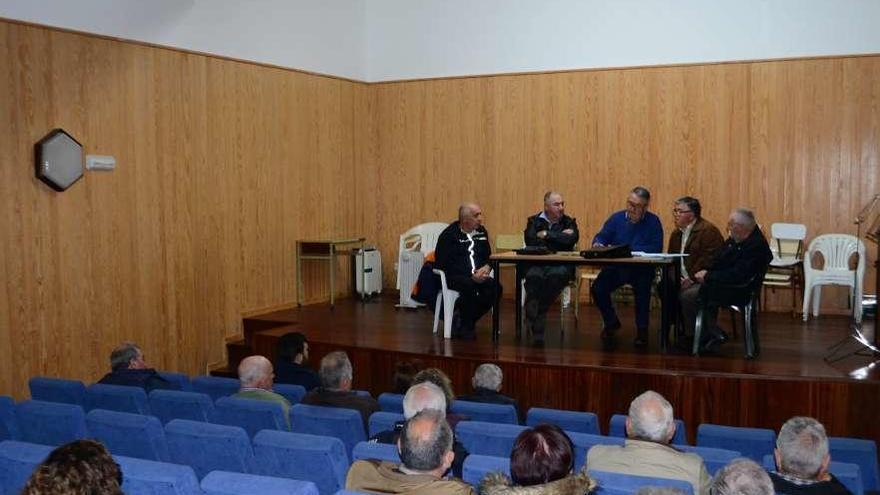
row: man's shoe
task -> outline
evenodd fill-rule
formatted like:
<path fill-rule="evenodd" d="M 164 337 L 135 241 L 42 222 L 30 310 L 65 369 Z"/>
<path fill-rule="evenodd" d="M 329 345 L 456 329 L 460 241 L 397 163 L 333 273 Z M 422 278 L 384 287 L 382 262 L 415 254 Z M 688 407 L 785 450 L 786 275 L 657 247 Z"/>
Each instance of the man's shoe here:
<path fill-rule="evenodd" d="M 707 353 L 712 353 L 717 352 L 718 348 L 729 339 L 727 335 L 723 330 L 719 330 L 711 335 L 703 345 L 700 352 Z"/>
<path fill-rule="evenodd" d="M 647 348 L 648 344 L 648 329 L 638 329 L 636 338 L 634 340 L 634 346 L 637 348 Z"/>

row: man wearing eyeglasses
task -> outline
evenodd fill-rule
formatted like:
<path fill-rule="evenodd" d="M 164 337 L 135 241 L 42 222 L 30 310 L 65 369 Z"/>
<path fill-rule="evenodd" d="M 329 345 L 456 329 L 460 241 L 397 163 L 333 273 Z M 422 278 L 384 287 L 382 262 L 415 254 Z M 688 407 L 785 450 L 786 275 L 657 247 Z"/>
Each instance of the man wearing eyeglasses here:
<path fill-rule="evenodd" d="M 698 272 L 708 269 L 715 254 L 722 245 L 724 241 L 722 234 L 716 226 L 701 216 L 701 205 L 698 199 L 689 196 L 685 196 L 676 200 L 673 207 L 673 215 L 676 227 L 670 235 L 668 250 L 669 254 L 678 253 L 689 255 L 680 259 L 680 292 L 679 297 L 686 334 L 693 337 L 694 326 L 696 315 L 696 303 L 700 285 L 693 277 Z"/>
<path fill-rule="evenodd" d="M 648 343 L 648 330 L 650 315 L 650 294 L 655 271 L 653 266 L 607 266 L 601 270 L 592 287 L 591 293 L 601 313 L 603 321 L 602 340 L 606 346 L 613 345 L 615 333 L 621 326 L 611 300 L 612 291 L 625 284 L 632 286 L 635 299 L 635 318 L 637 333 L 634 343 L 635 347 L 645 348 Z M 650 193 L 646 188 L 639 186 L 632 189 L 628 197 L 626 209 L 616 212 L 610 216 L 593 240 L 593 246 L 628 245 L 632 251 L 642 251 L 652 253 L 662 252 L 663 236 L 662 226 L 659 218 L 648 210 L 650 201 Z"/>

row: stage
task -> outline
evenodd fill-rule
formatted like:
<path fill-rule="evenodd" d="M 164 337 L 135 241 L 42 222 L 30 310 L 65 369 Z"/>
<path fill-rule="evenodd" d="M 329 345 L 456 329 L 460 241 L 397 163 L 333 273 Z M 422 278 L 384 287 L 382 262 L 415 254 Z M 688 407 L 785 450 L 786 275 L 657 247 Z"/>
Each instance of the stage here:
<path fill-rule="evenodd" d="M 849 319 L 841 316 L 822 316 L 805 323 L 787 313 L 761 313 L 759 320 L 761 355 L 752 361 L 743 359 L 742 334 L 723 345 L 717 354 L 694 357 L 676 349 L 661 353 L 658 335 L 659 317 L 653 316 L 651 344 L 646 351 L 633 348 L 632 307 L 618 305 L 623 324 L 615 350 L 604 350 L 599 339 L 600 316 L 594 306 L 581 304 L 578 323 L 569 307 L 561 317 L 558 306 L 550 309 L 545 345 L 533 348 L 527 339 L 515 339 L 513 302 L 509 299 L 502 301 L 500 337 L 496 344 L 491 339 L 491 317 L 487 314 L 477 327 L 477 341 L 443 340 L 441 327 L 438 336 L 431 333 L 433 313 L 426 309 L 397 309 L 395 295 L 386 295 L 365 303 L 352 299 L 337 300 L 334 310 L 327 304 L 311 305 L 244 318 L 245 340 L 229 343 L 229 373 L 242 357 L 254 353 L 272 356 L 277 338 L 288 331 L 302 331 L 310 340 L 312 366 L 316 367 L 322 355 L 338 348 L 348 352 L 353 362 L 355 388 L 370 390 L 374 396 L 389 390 L 395 362 L 419 360 L 423 366 L 437 366 L 448 373 L 458 394 L 469 392 L 472 372 L 479 363 L 490 361 L 499 364 L 504 372 L 503 392 L 516 398 L 524 409 L 536 406 L 597 412 L 604 430 L 612 413 L 625 412 L 632 397 L 649 388 L 664 394 L 673 404 L 676 416 L 685 420 L 692 443 L 697 425 L 704 422 L 778 429 L 792 415 L 811 415 L 823 422 L 831 435 L 880 439 L 880 367 L 864 369 L 870 358 L 854 356 L 830 365 L 823 360 L 829 347 L 848 335 Z M 731 319 L 723 311 L 718 322 L 729 331 Z M 865 328 L 873 332 L 875 320 L 865 320 Z"/>

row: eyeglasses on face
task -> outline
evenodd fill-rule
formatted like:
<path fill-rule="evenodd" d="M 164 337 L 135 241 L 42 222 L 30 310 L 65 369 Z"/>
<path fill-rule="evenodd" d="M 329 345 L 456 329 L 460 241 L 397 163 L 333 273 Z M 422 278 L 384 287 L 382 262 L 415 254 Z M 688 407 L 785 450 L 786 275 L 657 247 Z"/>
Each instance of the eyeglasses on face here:
<path fill-rule="evenodd" d="M 627 201 L 627 206 L 634 209 L 642 209 L 646 208 L 647 204 L 648 203 L 636 203 L 630 200 Z"/>
<path fill-rule="evenodd" d="M 685 210 L 677 208 L 673 208 L 672 211 L 673 215 L 681 215 L 683 214 L 692 212 L 692 210 Z"/>

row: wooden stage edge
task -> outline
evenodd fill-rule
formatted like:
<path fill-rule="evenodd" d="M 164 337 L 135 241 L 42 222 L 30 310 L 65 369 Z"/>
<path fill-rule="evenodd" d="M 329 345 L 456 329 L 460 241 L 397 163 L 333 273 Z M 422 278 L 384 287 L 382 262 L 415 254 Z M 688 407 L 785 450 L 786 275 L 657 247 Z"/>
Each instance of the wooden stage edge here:
<path fill-rule="evenodd" d="M 396 362 L 417 360 L 424 367 L 439 367 L 449 375 L 458 394 L 469 393 L 473 371 L 481 362 L 496 362 L 504 372 L 503 392 L 516 398 L 522 408 L 545 407 L 595 412 L 604 431 L 613 413 L 625 413 L 633 397 L 651 388 L 671 401 L 677 417 L 686 421 L 689 441 L 694 442 L 698 424 L 709 423 L 778 429 L 790 416 L 805 415 L 820 419 L 831 435 L 867 438 L 880 442 L 880 366 L 870 367 L 870 357 L 853 356 L 830 365 L 823 359 L 829 347 L 849 335 L 849 319 L 839 316 L 822 316 L 805 323 L 787 313 L 762 313 L 759 318 L 761 354 L 756 360 L 743 359 L 742 335 L 725 344 L 717 355 L 694 357 L 680 351 L 660 352 L 656 333 L 647 351 L 636 351 L 632 345 L 633 329 L 625 323 L 616 350 L 603 350 L 598 336 L 599 316 L 594 306 L 582 305 L 577 323 L 571 309 L 550 308 L 547 339 L 543 348 L 515 339 L 512 300 L 502 301 L 501 339 L 492 343 L 489 314 L 478 325 L 476 342 L 449 340 L 432 334 L 433 313 L 427 310 L 395 309 L 396 298 L 386 295 L 365 303 L 352 299 L 338 300 L 334 309 L 324 303 L 248 317 L 243 320 L 245 340 L 228 345 L 230 371 L 247 354 L 273 355 L 278 336 L 297 330 L 309 336 L 312 366 L 317 367 L 321 357 L 332 350 L 346 350 L 353 364 L 355 388 L 369 390 L 374 396 L 389 391 Z M 622 322 L 632 322 L 632 309 L 624 305 L 618 308 Z M 873 335 L 875 320 L 865 320 L 863 329 Z M 723 314 L 718 322 L 729 330 L 730 319 Z M 853 342 L 846 342 L 843 350 L 855 350 Z"/>

